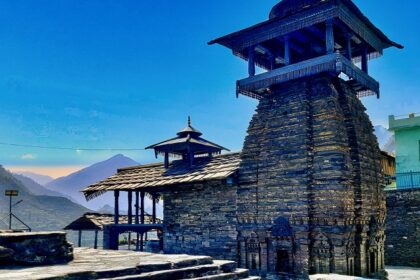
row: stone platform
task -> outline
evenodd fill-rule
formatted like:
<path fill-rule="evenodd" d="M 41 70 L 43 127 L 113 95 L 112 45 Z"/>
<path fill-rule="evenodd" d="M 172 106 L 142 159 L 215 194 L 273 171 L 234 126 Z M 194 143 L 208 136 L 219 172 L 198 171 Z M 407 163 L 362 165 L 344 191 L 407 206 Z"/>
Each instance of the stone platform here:
<path fill-rule="evenodd" d="M 73 259 L 73 247 L 66 239 L 66 233 L 61 231 L 53 232 L 24 232 L 2 231 L 0 234 L 0 265 L 5 263 L 21 265 L 42 265 L 67 263 Z"/>
<path fill-rule="evenodd" d="M 116 279 L 121 280 L 136 279 L 159 280 L 193 279 L 200 280 L 232 280 L 236 279 L 257 280 L 261 278 L 250 276 L 247 269 L 238 269 L 235 262 L 229 261 L 220 261 L 204 256 L 174 255 L 164 255 L 141 252 L 96 250 L 85 248 L 74 248 L 74 260 L 64 265 L 53 265 L 37 267 L 18 267 L 14 266 L 0 267 L 0 280 L 19 279 L 19 280 L 36 279 Z"/>

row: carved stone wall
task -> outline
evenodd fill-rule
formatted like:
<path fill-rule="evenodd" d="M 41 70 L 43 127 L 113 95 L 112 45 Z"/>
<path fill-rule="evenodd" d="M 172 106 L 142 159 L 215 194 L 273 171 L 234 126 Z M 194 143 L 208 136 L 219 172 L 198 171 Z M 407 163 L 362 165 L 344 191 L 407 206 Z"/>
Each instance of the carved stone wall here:
<path fill-rule="evenodd" d="M 236 187 L 227 185 L 223 182 L 208 182 L 203 184 L 186 184 L 164 195 L 164 247 L 165 253 L 177 254 L 178 253 L 184 253 L 200 255 L 206 255 L 221 259 L 237 260 L 237 244 L 236 217 Z"/>
<path fill-rule="evenodd" d="M 383 269 L 383 248 L 385 208 L 380 163 L 380 153 L 371 123 L 360 101 L 344 81 L 326 76 L 320 76 L 312 79 L 297 80 L 272 89 L 272 94 L 262 99 L 250 124 L 244 146 L 239 174 L 238 198 L 238 228 L 240 244 L 240 265 L 256 270 L 262 274 L 296 274 L 304 278 L 308 274 L 317 272 L 364 275 L 373 274 Z M 288 220 L 292 233 L 284 236 L 274 236 L 273 231 L 279 218 Z M 257 264 L 249 261 L 249 246 L 252 242 L 252 248 L 258 248 Z M 288 258 L 291 264 L 286 265 Z"/>

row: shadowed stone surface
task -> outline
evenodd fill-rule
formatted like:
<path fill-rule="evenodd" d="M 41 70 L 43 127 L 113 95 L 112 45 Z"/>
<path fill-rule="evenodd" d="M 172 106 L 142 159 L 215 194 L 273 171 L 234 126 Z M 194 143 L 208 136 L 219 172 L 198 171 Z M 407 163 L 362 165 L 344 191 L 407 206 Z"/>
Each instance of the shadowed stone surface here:
<path fill-rule="evenodd" d="M 400 266 L 411 266 L 420 267 L 420 189 L 412 189 L 410 190 L 395 190 L 386 192 L 387 198 L 386 248 L 385 253 L 387 265 Z"/>
<path fill-rule="evenodd" d="M 22 280 L 37 279 L 145 279 L 189 279 L 193 278 L 204 279 L 247 279 L 248 275 L 248 270 L 237 270 L 235 262 L 229 261 L 216 261 L 209 257 L 205 256 L 173 255 L 164 255 L 141 252 L 96 250 L 87 248 L 75 248 L 74 253 L 74 260 L 65 265 L 55 265 L 36 267 L 26 267 L 8 266 L 0 267 L 0 279 L 18 279 Z M 211 276 L 216 278 L 205 278 Z M 219 274 L 221 278 L 217 278 Z"/>
<path fill-rule="evenodd" d="M 14 263 L 24 265 L 37 265 L 52 264 L 65 263 L 73 259 L 73 249 L 71 244 L 66 241 L 66 232 L 15 232 L 13 233 L 9 232 L 7 233 L 0 233 L 0 262 Z"/>

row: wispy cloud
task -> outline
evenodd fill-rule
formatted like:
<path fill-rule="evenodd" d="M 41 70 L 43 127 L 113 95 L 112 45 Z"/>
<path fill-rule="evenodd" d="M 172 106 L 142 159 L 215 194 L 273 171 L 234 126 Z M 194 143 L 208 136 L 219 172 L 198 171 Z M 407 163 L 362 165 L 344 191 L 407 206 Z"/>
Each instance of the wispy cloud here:
<path fill-rule="evenodd" d="M 23 154 L 21 157 L 22 160 L 33 160 L 37 158 L 37 155 L 29 153 L 27 154 Z"/>

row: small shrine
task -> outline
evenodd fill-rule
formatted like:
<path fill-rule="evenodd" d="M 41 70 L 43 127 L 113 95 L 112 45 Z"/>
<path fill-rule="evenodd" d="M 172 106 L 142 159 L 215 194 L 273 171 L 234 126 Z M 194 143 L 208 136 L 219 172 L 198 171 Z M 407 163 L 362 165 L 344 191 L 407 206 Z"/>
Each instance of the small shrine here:
<path fill-rule="evenodd" d="M 203 136 L 201 132 L 191 126 L 191 119 L 192 118 L 188 117 L 188 122 L 187 126 L 182 131 L 178 132 L 176 137 L 150 146 L 145 149 L 154 149 L 156 158 L 160 154 L 164 155 L 164 162 L 165 168 L 169 168 L 169 157 L 182 158 L 182 160 L 190 162 L 189 163 L 191 167 L 194 163 L 194 158 L 206 156 L 211 157 L 211 156 L 221 154 L 221 151 L 224 150 L 228 151 L 228 149 L 204 139 L 199 136 Z"/>

